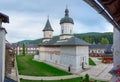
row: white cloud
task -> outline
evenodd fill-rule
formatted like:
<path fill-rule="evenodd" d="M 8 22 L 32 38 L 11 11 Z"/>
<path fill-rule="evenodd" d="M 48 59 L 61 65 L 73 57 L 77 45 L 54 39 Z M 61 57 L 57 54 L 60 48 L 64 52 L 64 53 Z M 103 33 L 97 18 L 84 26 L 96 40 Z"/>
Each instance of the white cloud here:
<path fill-rule="evenodd" d="M 9 13 L 10 19 L 10 23 L 8 24 L 3 24 L 3 25 L 6 29 L 8 33 L 7 36 L 7 40 L 11 42 L 15 42 L 23 40 L 27 39 L 25 40 L 32 40 L 40 38 L 43 38 L 43 33 L 42 31 L 45 26 L 47 20 L 47 16 L 46 16 L 42 14 L 37 15 L 35 14 L 30 15 L 26 14 L 13 13 Z M 60 35 L 60 29 L 59 20 L 58 18 L 54 18 L 50 17 L 50 21 L 51 25 L 54 30 L 54 33 L 52 34 L 56 35 Z"/>
<path fill-rule="evenodd" d="M 35 1 L 31 0 L 22 0 L 18 1 L 14 0 L 8 1 L 10 0 L 3 0 L 5 1 L 0 1 L 0 6 L 3 13 L 7 14 L 10 18 L 10 23 L 8 24 L 3 24 L 3 25 L 6 29 L 8 33 L 7 36 L 7 40 L 11 42 L 16 42 L 22 40 L 30 39 L 31 40 L 41 38 L 43 37 L 43 33 L 42 31 L 46 23 L 48 13 L 50 16 L 50 23 L 54 30 L 54 35 L 60 35 L 60 32 L 61 28 L 59 23 L 61 18 L 64 17 L 64 11 L 66 4 L 68 4 L 70 13 L 70 17 L 73 18 L 75 24 L 74 27 L 74 33 L 78 33 L 93 32 L 106 32 L 112 31 L 112 25 L 111 25 L 106 21 L 105 21 L 103 17 L 98 14 L 95 10 L 88 6 L 85 2 L 78 0 L 79 1 L 69 0 L 50 0 L 52 1 L 44 0 L 39 0 Z"/>
<path fill-rule="evenodd" d="M 84 24 L 79 21 L 76 21 L 74 27 L 73 31 L 74 29 L 74 33 L 81 33 L 94 32 L 113 32 L 113 27 L 110 23 L 106 22 L 98 23 L 100 24 L 90 25 Z"/>

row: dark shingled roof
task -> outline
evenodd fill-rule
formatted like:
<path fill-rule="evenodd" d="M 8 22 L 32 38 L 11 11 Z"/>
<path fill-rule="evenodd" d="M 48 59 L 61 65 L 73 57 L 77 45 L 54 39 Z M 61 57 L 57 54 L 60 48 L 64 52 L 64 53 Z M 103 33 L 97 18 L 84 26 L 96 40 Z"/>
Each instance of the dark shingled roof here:
<path fill-rule="evenodd" d="M 43 30 L 44 31 L 53 31 L 53 30 L 49 21 L 49 20 L 48 18 L 45 26 Z"/>
<path fill-rule="evenodd" d="M 9 17 L 6 15 L 0 12 L 0 18 L 2 18 L 2 22 L 7 23 L 9 23 Z"/>
<path fill-rule="evenodd" d="M 56 44 L 55 43 L 59 40 L 59 37 L 54 37 L 49 41 L 44 42 L 41 44 L 40 45 L 48 46 L 49 44 L 49 46 L 52 45 L 52 46 Z"/>
<path fill-rule="evenodd" d="M 89 48 L 92 49 L 96 48 L 99 49 L 104 49 L 102 48 L 107 49 L 111 49 L 112 45 L 113 44 L 93 44 L 95 45 L 90 45 Z"/>
<path fill-rule="evenodd" d="M 80 39 L 75 37 L 71 37 L 71 38 L 61 42 L 62 41 L 58 41 L 55 45 L 80 45 L 85 46 L 86 45 L 90 45 L 90 44 Z"/>
<path fill-rule="evenodd" d="M 5 78 L 4 82 L 18 82 L 13 80 L 13 79 L 6 77 Z"/>
<path fill-rule="evenodd" d="M 60 24 L 65 23 L 70 23 L 74 24 L 73 19 L 69 17 L 69 11 L 66 7 L 65 13 L 65 17 L 60 20 Z"/>
<path fill-rule="evenodd" d="M 82 40 L 75 37 L 71 37 L 70 39 L 60 40 L 58 36 L 57 38 L 54 38 L 47 42 L 44 42 L 40 45 L 47 46 L 55 46 L 68 45 L 75 46 L 76 45 L 80 45 L 85 46 L 86 45 L 90 45 L 90 44 Z"/>

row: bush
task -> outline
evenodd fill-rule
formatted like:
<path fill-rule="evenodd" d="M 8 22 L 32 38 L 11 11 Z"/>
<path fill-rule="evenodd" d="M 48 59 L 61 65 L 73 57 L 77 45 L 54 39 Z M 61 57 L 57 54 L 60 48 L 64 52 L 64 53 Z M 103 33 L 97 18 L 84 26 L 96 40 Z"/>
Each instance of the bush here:
<path fill-rule="evenodd" d="M 87 73 L 85 76 L 85 82 L 89 82 L 90 80 L 89 79 L 89 75 Z"/>

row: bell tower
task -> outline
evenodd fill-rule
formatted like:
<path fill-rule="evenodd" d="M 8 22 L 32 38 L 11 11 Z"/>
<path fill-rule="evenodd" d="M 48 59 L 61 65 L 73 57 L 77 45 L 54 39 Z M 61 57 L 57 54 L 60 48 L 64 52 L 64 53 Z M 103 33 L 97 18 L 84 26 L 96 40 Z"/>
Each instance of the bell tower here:
<path fill-rule="evenodd" d="M 65 16 L 60 20 L 61 30 L 61 34 L 60 39 L 64 39 L 71 38 L 73 35 L 73 27 L 74 23 L 72 18 L 69 17 L 69 11 L 67 7 L 66 6 L 65 12 Z"/>
<path fill-rule="evenodd" d="M 43 30 L 44 35 L 43 42 L 51 40 L 53 35 L 53 31 L 54 31 L 51 26 L 49 19 L 49 15 L 45 26 Z"/>

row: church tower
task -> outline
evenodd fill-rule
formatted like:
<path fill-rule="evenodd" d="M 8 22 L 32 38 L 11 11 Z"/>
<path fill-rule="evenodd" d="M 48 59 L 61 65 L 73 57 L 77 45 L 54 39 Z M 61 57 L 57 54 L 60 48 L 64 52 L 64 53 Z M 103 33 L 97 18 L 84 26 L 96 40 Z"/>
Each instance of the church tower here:
<path fill-rule="evenodd" d="M 65 13 L 65 17 L 60 20 L 61 30 L 61 34 L 60 39 L 64 39 L 71 38 L 73 35 L 73 27 L 74 23 L 72 18 L 69 17 L 69 11 L 67 7 L 66 6 Z"/>
<path fill-rule="evenodd" d="M 53 34 L 53 30 L 49 21 L 49 16 L 48 18 L 46 24 L 43 30 L 44 35 L 43 42 L 48 41 L 51 39 L 52 39 Z"/>

